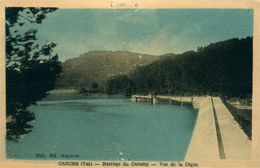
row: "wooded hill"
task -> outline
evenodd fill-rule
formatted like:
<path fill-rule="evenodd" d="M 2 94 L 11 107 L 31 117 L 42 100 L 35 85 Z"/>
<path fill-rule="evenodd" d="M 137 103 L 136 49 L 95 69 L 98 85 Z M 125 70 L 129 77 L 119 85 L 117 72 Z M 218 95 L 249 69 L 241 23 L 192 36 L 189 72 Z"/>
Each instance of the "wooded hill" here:
<path fill-rule="evenodd" d="M 70 59 L 62 63 L 62 72 L 59 77 L 56 84 L 56 88 L 78 88 L 89 91 L 95 91 L 96 89 L 100 91 L 103 86 L 105 81 L 114 76 L 122 74 L 127 74 L 131 70 L 144 65 L 151 63 L 159 58 L 158 56 L 147 55 L 145 54 L 133 53 L 125 51 L 114 51 L 116 52 L 108 51 L 92 51 L 84 54 L 77 58 Z"/>
<path fill-rule="evenodd" d="M 252 45 L 253 37 L 248 37 L 244 39 L 237 39 L 237 38 L 210 44 L 204 47 L 198 47 L 198 51 L 189 51 L 178 55 L 170 54 L 165 55 L 160 59 L 146 66 L 139 67 L 127 75 L 120 75 L 111 77 L 106 84 L 106 93 L 111 94 L 123 94 L 130 95 L 136 93 L 149 94 L 147 93 L 163 94 L 186 95 L 204 95 L 206 94 L 233 97 L 251 97 L 252 93 Z"/>

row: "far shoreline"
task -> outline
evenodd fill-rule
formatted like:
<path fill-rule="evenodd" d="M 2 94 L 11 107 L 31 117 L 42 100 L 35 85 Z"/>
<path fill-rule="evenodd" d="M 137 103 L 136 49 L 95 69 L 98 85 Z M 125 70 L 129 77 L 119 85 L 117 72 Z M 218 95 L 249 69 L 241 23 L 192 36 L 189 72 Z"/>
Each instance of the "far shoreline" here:
<path fill-rule="evenodd" d="M 62 88 L 58 89 L 55 89 L 48 91 L 48 94 L 57 93 L 79 93 L 79 90 L 74 88 Z"/>

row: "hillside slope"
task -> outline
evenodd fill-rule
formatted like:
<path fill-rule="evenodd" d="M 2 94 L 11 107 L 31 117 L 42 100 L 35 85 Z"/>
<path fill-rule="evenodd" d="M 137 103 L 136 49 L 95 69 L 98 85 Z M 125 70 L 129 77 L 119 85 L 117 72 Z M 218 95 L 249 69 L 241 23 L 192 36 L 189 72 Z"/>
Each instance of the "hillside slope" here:
<path fill-rule="evenodd" d="M 108 51 L 92 51 L 84 54 L 77 58 L 70 59 L 62 63 L 62 72 L 59 77 L 56 84 L 58 88 L 66 88 L 71 87 L 80 88 L 84 87 L 84 88 L 88 87 L 94 83 L 101 85 L 109 78 L 116 75 L 128 73 L 131 70 L 141 66 L 149 64 L 158 59 L 158 57 L 156 56 L 134 53 L 123 51 L 114 51 L 116 52 Z"/>
<path fill-rule="evenodd" d="M 146 66 L 140 67 L 133 72 L 125 76 L 123 75 L 109 79 L 107 85 L 106 89 L 109 94 L 115 94 L 125 92 L 125 94 L 142 93 L 147 94 L 153 92 L 159 94 L 188 95 L 204 95 L 208 94 L 221 96 L 236 97 L 251 97 L 252 93 L 252 76 L 253 40 L 252 36 L 242 39 L 235 38 L 210 44 L 204 47 L 199 47 L 197 51 L 189 51 L 181 54 L 175 55 L 168 54 L 168 57 L 165 57 Z"/>

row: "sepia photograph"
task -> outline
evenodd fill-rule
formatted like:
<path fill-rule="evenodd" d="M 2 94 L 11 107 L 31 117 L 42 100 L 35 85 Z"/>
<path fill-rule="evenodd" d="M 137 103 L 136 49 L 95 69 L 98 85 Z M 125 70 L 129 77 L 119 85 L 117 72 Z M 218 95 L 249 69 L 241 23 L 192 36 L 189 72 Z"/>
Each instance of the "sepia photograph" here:
<path fill-rule="evenodd" d="M 201 167 L 200 162 L 220 161 L 229 163 L 226 167 L 232 167 L 229 161 L 242 161 L 250 164 L 241 167 L 259 166 L 254 160 L 259 154 L 254 147 L 259 147 L 259 136 L 254 131 L 254 118 L 260 120 L 253 107 L 258 108 L 254 99 L 255 76 L 254 63 L 256 47 L 255 37 L 259 40 L 259 34 L 255 34 L 255 15 L 257 11 L 253 7 L 231 8 L 157 8 L 153 7 L 141 8 L 136 0 L 126 4 L 110 1 L 107 8 L 48 6 L 2 6 L 1 26 L 4 32 L 3 41 L 4 49 L 1 58 L 1 85 L 3 89 L 1 100 L 4 104 L 1 119 L 3 126 L 1 158 L 8 162 L 31 161 L 42 163 L 52 163 L 58 167 L 68 166 L 132 167 Z"/>

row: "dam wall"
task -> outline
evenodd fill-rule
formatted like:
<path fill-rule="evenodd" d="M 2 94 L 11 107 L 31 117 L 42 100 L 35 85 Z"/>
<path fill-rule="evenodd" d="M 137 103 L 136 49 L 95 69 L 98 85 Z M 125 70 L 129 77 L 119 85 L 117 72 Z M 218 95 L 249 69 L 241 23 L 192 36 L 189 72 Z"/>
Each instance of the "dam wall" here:
<path fill-rule="evenodd" d="M 206 160 L 215 160 L 219 157 L 219 153 L 217 137 L 213 112 L 213 109 L 211 103 L 210 97 L 196 97 L 198 98 L 194 98 L 194 103 L 193 107 L 198 109 L 198 114 L 197 118 L 190 143 L 185 157 L 185 160 L 195 161 Z"/>
<path fill-rule="evenodd" d="M 197 120 L 195 125 L 190 143 L 184 160 L 190 161 L 211 160 L 221 160 L 225 159 L 232 160 L 249 160 L 251 156 L 251 142 L 247 136 L 240 127 L 219 97 L 207 97 L 203 99 L 201 98 L 193 98 L 196 100 L 196 104 L 192 104 L 198 109 L 198 115 Z"/>
<path fill-rule="evenodd" d="M 192 135 L 190 143 L 186 153 L 185 160 L 190 161 L 198 161 L 221 160 L 225 159 L 234 160 L 246 160 L 250 159 L 251 155 L 251 141 L 243 131 L 239 125 L 219 97 L 212 97 L 208 96 L 200 97 L 187 97 L 165 96 L 153 96 L 151 95 L 147 96 L 133 95 L 132 100 L 136 102 L 150 102 L 153 104 L 157 104 L 161 102 L 169 102 L 170 104 L 185 105 L 191 105 L 198 111 L 198 115 Z"/>

